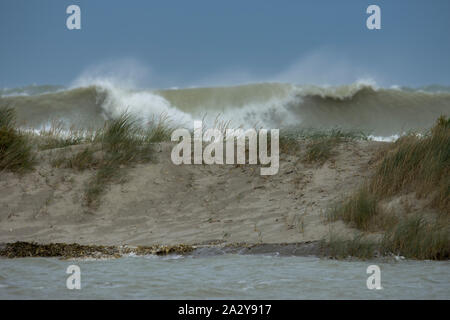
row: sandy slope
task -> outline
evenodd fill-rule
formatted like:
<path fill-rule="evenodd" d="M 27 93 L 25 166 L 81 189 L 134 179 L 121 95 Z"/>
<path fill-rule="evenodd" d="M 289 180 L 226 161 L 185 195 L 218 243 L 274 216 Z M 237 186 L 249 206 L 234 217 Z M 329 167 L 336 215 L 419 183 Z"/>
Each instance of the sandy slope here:
<path fill-rule="evenodd" d="M 158 162 L 127 168 L 126 181 L 109 187 L 98 209 L 92 211 L 83 206 L 82 197 L 86 182 L 93 173 L 89 171 L 81 172 L 69 169 L 54 169 L 49 164 L 49 152 L 43 152 L 40 164 L 34 172 L 22 176 L 6 172 L 0 173 L 0 242 L 26 241 L 116 245 L 126 244 L 135 245 L 223 242 L 272 243 L 309 241 L 321 239 L 329 234 L 330 228 L 347 235 L 349 230 L 342 222 L 325 224 L 321 215 L 334 200 L 355 189 L 370 172 L 369 161 L 381 143 L 360 141 L 340 144 L 336 149 L 337 154 L 322 166 L 307 164 L 300 160 L 305 144 L 296 155 L 281 155 L 279 173 L 274 176 L 260 176 L 258 166 L 243 166 L 173 165 L 170 160 L 171 144 L 156 145 Z"/>

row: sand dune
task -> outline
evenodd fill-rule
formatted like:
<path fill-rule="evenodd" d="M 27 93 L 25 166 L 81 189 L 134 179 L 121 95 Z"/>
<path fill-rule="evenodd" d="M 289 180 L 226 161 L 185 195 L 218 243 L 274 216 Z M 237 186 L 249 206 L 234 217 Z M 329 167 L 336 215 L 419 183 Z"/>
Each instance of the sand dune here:
<path fill-rule="evenodd" d="M 356 189 L 371 171 L 370 160 L 382 142 L 366 141 L 354 141 L 340 144 L 335 149 L 336 155 L 322 165 L 308 164 L 301 160 L 306 142 L 301 142 L 299 151 L 292 155 L 281 154 L 279 174 L 272 176 L 260 176 L 258 166 L 212 165 L 173 165 L 170 159 L 171 143 L 155 144 L 156 162 L 126 167 L 123 181 L 110 185 L 98 208 L 94 209 L 88 208 L 83 204 L 83 192 L 87 181 L 93 174 L 92 170 L 81 172 L 70 169 L 57 169 L 50 166 L 50 160 L 55 151 L 40 152 L 40 163 L 33 172 L 22 176 L 8 172 L 0 172 L 0 242 L 31 241 L 42 243 L 56 242 L 111 245 L 128 245 L 223 243 L 292 243 L 319 240 L 327 236 L 330 228 L 342 234 L 349 234 L 350 229 L 341 222 L 325 223 L 322 215 L 333 202 Z M 71 150 L 78 150 L 83 146 L 73 146 Z"/>

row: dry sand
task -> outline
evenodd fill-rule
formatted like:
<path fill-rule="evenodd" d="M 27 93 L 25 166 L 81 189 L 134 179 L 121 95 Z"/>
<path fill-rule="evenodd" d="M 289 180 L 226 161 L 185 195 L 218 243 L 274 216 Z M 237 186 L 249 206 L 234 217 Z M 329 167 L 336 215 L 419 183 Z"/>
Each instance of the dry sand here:
<path fill-rule="evenodd" d="M 294 243 L 318 240 L 328 236 L 331 229 L 340 234 L 351 234 L 352 230 L 341 222 L 325 223 L 323 215 L 332 203 L 356 189 L 371 172 L 370 161 L 382 143 L 370 141 L 345 142 L 335 148 L 336 154 L 322 165 L 305 163 L 302 158 L 306 142 L 302 142 L 300 149 L 295 155 L 280 155 L 280 172 L 273 176 L 260 176 L 258 166 L 210 165 L 173 165 L 170 159 L 171 144 L 163 143 L 155 146 L 157 162 L 125 168 L 125 182 L 109 185 L 98 209 L 90 210 L 83 205 L 83 196 L 86 183 L 93 174 L 90 170 L 82 172 L 70 169 L 56 169 L 51 167 L 49 161 L 52 151 L 42 152 L 40 162 L 35 171 L 22 176 L 8 172 L 0 172 L 0 242 L 31 241 L 42 243 L 55 242 L 110 245 L 194 244 L 215 242 L 222 243 Z M 81 146 L 70 147 L 75 150 Z"/>

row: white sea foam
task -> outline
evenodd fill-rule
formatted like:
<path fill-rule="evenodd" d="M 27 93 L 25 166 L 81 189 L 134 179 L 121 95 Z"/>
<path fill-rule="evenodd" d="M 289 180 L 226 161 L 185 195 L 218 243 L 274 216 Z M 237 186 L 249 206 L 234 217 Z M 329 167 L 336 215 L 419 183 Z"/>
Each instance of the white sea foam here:
<path fill-rule="evenodd" d="M 192 123 L 193 121 L 192 116 L 174 107 L 165 99 L 161 96 L 149 91 L 134 91 L 132 90 L 119 88 L 111 85 L 101 87 L 97 90 L 105 91 L 106 97 L 102 105 L 105 115 L 115 117 L 127 111 L 146 121 L 151 120 L 154 116 L 167 115 L 174 123 L 179 124 Z"/>
<path fill-rule="evenodd" d="M 368 136 L 369 140 L 385 142 L 393 142 L 397 140 L 400 136 L 401 135 L 396 134 L 395 135 L 387 136 L 378 136 L 370 135 Z"/>

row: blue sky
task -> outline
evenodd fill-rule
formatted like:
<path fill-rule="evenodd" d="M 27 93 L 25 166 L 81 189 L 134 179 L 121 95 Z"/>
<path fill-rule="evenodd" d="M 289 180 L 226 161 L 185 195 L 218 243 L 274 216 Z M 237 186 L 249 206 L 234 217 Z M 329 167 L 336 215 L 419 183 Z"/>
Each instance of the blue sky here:
<path fill-rule="evenodd" d="M 421 1 L 405 0 L 388 1 L 366 0 L 326 1 L 219 0 L 213 1 L 187 0 L 173 1 L 132 0 L 128 1 L 0 0 L 0 36 L 2 40 L 0 55 L 0 87 L 12 87 L 33 84 L 58 84 L 69 85 L 83 77 L 107 75 L 133 79 L 142 86 L 156 87 L 208 85 L 225 85 L 257 81 L 278 81 L 321 84 L 340 84 L 362 79 L 372 79 L 381 85 L 404 85 L 417 86 L 435 83 L 450 85 L 450 0 Z M 69 31 L 66 27 L 66 8 L 71 4 L 80 5 L 82 29 Z M 372 3 L 381 7 L 381 30 L 367 30 L 366 25 L 366 9 Z"/>

